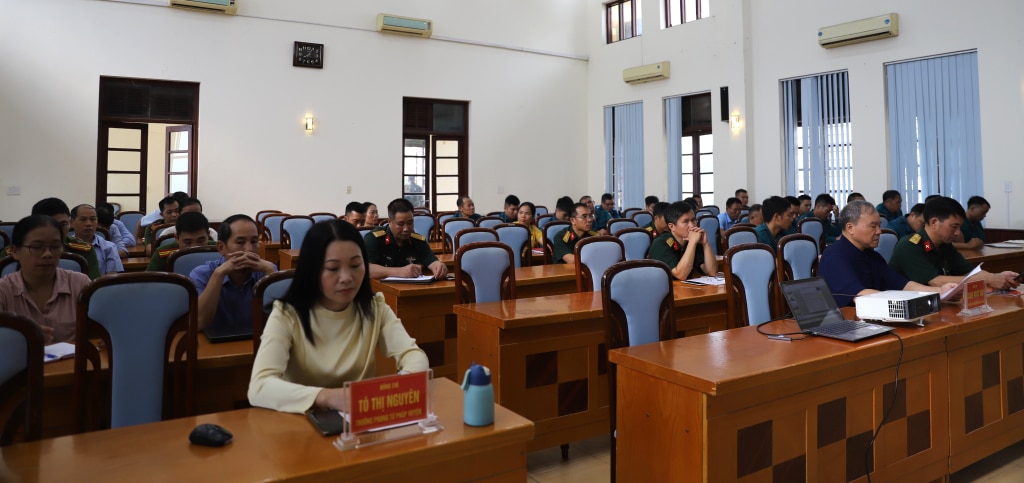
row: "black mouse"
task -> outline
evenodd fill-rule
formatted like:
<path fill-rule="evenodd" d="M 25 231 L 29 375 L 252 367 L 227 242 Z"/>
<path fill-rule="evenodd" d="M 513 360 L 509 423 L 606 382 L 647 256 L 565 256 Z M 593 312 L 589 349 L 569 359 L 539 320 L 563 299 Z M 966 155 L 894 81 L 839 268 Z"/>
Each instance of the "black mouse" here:
<path fill-rule="evenodd" d="M 232 433 L 218 425 L 212 424 L 202 424 L 193 429 L 189 436 L 189 441 L 194 444 L 215 447 L 223 446 L 231 442 L 233 437 Z"/>

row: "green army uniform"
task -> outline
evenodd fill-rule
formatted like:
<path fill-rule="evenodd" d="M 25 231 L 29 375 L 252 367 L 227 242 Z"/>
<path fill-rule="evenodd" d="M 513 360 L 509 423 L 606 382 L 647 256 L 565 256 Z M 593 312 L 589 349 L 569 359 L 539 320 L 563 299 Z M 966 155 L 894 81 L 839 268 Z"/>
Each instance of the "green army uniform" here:
<path fill-rule="evenodd" d="M 654 239 L 648 253 L 647 259 L 660 261 L 668 265 L 670 269 L 674 269 L 678 264 L 685 251 L 686 246 L 677 242 L 671 232 L 665 232 Z M 699 271 L 703 273 L 703 269 L 701 267 L 704 263 L 704 249 L 703 245 L 698 243 L 695 248 L 692 271 Z"/>
<path fill-rule="evenodd" d="M 968 242 L 975 238 L 979 238 L 984 244 L 985 240 L 985 234 L 984 229 L 980 222 L 974 222 L 967 220 L 965 220 L 960 229 L 963 235 L 963 241 Z"/>
<path fill-rule="evenodd" d="M 89 243 L 72 236 L 68 236 L 65 240 L 65 248 L 69 253 L 73 253 L 84 257 L 87 263 L 88 270 L 87 274 L 92 281 L 100 277 L 98 258 L 95 252 L 95 247 Z"/>
<path fill-rule="evenodd" d="M 962 276 L 970 272 L 974 268 L 959 252 L 952 244 L 933 245 L 928 236 L 924 228 L 917 233 L 902 239 L 895 245 L 889 264 L 895 270 L 910 280 L 927 286 L 930 281 L 939 275 Z"/>
<path fill-rule="evenodd" d="M 658 230 L 657 229 L 654 223 L 654 221 L 652 221 L 642 227 L 645 230 L 652 236 L 652 238 L 659 236 Z"/>
<path fill-rule="evenodd" d="M 412 232 L 408 241 L 402 246 L 398 245 L 389 227 L 384 227 L 373 230 L 364 237 L 368 261 L 370 263 L 387 267 L 403 267 L 412 263 L 418 264 L 426 267 L 438 260 L 437 259 L 424 236 Z"/>
<path fill-rule="evenodd" d="M 553 247 L 553 254 L 552 258 L 554 263 L 565 263 L 564 256 L 574 254 L 575 245 L 581 239 L 592 236 L 596 236 L 599 234 L 594 231 L 585 232 L 582 236 L 577 236 L 570 226 L 556 233 L 552 239 Z"/>
<path fill-rule="evenodd" d="M 179 250 L 179 245 L 176 240 L 163 245 L 152 255 L 149 263 L 146 269 L 147 272 L 151 272 L 156 271 L 163 272 L 167 271 L 167 261 L 170 255 Z M 216 246 L 217 242 L 212 240 L 208 240 L 207 246 Z"/>

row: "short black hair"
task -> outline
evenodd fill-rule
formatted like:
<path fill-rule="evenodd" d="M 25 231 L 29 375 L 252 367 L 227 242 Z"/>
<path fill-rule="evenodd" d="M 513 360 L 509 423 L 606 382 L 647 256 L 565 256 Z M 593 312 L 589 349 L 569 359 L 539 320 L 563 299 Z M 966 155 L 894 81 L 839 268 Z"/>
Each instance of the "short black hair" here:
<path fill-rule="evenodd" d="M 662 213 L 667 224 L 675 224 L 681 216 L 690 213 L 695 212 L 694 208 L 691 204 L 684 201 L 680 201 L 669 204 Z"/>
<path fill-rule="evenodd" d="M 456 203 L 457 207 L 461 209 L 462 208 L 464 204 L 464 200 L 470 197 L 463 195 L 459 195 L 456 201 Z"/>
<path fill-rule="evenodd" d="M 369 201 L 361 203 L 363 204 L 364 210 L 368 210 L 370 206 L 376 206 L 376 204 L 372 202 Z"/>
<path fill-rule="evenodd" d="M 954 199 L 945 196 L 941 196 L 926 203 L 923 214 L 926 224 L 934 218 L 941 222 L 946 220 L 951 216 L 958 216 L 962 219 L 966 219 L 966 212 L 960 203 Z"/>
<path fill-rule="evenodd" d="M 79 204 L 81 205 L 76 205 L 71 211 L 69 216 L 73 219 L 77 217 L 77 214 L 80 208 L 85 207 L 90 208 L 96 211 L 98 211 L 92 205 L 86 204 Z"/>
<path fill-rule="evenodd" d="M 975 195 L 970 197 L 967 202 L 967 207 L 970 208 L 976 206 L 987 206 L 991 207 L 988 201 L 984 198 L 980 196 Z"/>
<path fill-rule="evenodd" d="M 514 194 L 510 194 L 505 198 L 504 202 L 505 206 L 516 205 L 514 206 L 519 206 L 521 203 L 520 199 L 515 195 Z"/>
<path fill-rule="evenodd" d="M 932 200 L 933 199 L 941 197 L 943 195 L 937 194 L 933 194 L 926 196 L 924 203 L 925 202 L 926 204 L 927 202 Z"/>
<path fill-rule="evenodd" d="M 925 205 L 924 203 L 916 203 L 910 210 L 908 214 L 914 214 L 918 216 L 923 216 Z"/>
<path fill-rule="evenodd" d="M 188 193 L 181 191 L 177 191 L 168 196 L 174 198 L 180 202 L 189 198 L 189 197 Z"/>
<path fill-rule="evenodd" d="M 536 216 L 536 207 L 534 203 L 528 201 L 526 202 L 522 202 L 519 207 L 520 211 L 523 207 L 527 207 L 530 211 L 532 216 Z"/>
<path fill-rule="evenodd" d="M 811 201 L 812 199 L 809 195 L 805 194 L 803 194 L 797 197 L 801 202 L 801 203 L 804 201 Z"/>
<path fill-rule="evenodd" d="M 200 231 L 207 232 L 209 228 L 209 222 L 205 215 L 200 212 L 187 212 L 181 214 L 176 221 L 175 226 L 176 235 Z"/>
<path fill-rule="evenodd" d="M 105 207 L 96 207 L 97 214 L 97 218 L 98 222 L 101 226 L 109 228 L 113 224 L 114 216 L 112 210 Z"/>
<path fill-rule="evenodd" d="M 389 203 L 387 207 L 389 218 L 393 220 L 398 213 L 414 213 L 414 208 L 411 202 L 404 198 L 398 198 Z"/>
<path fill-rule="evenodd" d="M 583 200 L 587 199 L 591 199 L 592 201 L 592 197 L 589 195 L 584 195 L 580 197 L 578 202 L 583 204 Z"/>
<path fill-rule="evenodd" d="M 100 202 L 102 203 L 97 203 L 95 206 L 97 210 L 106 210 L 112 213 L 115 211 L 114 207 L 111 203 L 107 202 Z"/>
<path fill-rule="evenodd" d="M 179 212 L 184 211 L 184 207 L 185 208 L 189 206 L 198 205 L 202 212 L 202 205 L 200 201 L 196 198 L 188 197 L 183 200 L 179 200 Z"/>
<path fill-rule="evenodd" d="M 650 205 L 656 204 L 660 202 L 659 198 L 656 196 L 650 195 L 645 197 L 645 206 L 652 206 Z"/>
<path fill-rule="evenodd" d="M 882 197 L 883 203 L 897 198 L 901 198 L 900 192 L 896 190 L 888 190 L 883 193 Z"/>
<path fill-rule="evenodd" d="M 831 207 L 837 204 L 835 199 L 827 193 L 822 193 L 816 197 L 814 205 L 817 206 L 827 206 Z"/>
<path fill-rule="evenodd" d="M 861 193 L 857 192 L 852 192 L 848 195 L 847 199 L 847 203 L 851 202 L 858 198 L 863 199 L 864 199 L 864 197 Z"/>
<path fill-rule="evenodd" d="M 573 207 L 575 203 L 573 201 L 569 196 L 563 196 L 556 201 L 556 210 L 560 210 L 568 213 L 574 209 Z"/>
<path fill-rule="evenodd" d="M 696 211 L 698 206 L 696 201 L 694 197 L 688 197 L 684 199 L 681 201 L 689 204 L 693 207 L 694 211 Z"/>
<path fill-rule="evenodd" d="M 162 213 L 167 206 L 173 203 L 179 203 L 179 210 L 180 212 L 181 203 L 178 198 L 176 198 L 173 196 L 167 196 L 159 201 L 159 209 Z"/>
<path fill-rule="evenodd" d="M 800 199 L 794 196 L 789 195 L 791 196 L 786 196 L 785 199 L 793 206 L 799 207 L 801 203 Z"/>
<path fill-rule="evenodd" d="M 731 197 L 727 199 L 726 203 L 726 207 L 728 207 L 732 206 L 736 204 L 741 204 L 742 206 L 742 202 L 739 198 L 733 197 Z"/>
<path fill-rule="evenodd" d="M 603 203 L 606 201 L 615 199 L 614 198 L 614 196 L 610 193 L 603 193 L 601 197 L 601 202 Z"/>
<path fill-rule="evenodd" d="M 652 216 L 655 217 L 660 216 L 664 216 L 664 210 L 670 206 L 670 203 L 666 202 L 657 202 L 652 209 Z"/>
<path fill-rule="evenodd" d="M 259 226 L 250 216 L 243 214 L 236 214 L 230 216 L 220 223 L 218 230 L 218 240 L 227 243 L 230 239 L 232 235 L 231 226 L 235 221 L 246 220 L 252 223 L 258 227 Z"/>
<path fill-rule="evenodd" d="M 773 196 L 762 201 L 762 212 L 765 223 L 767 223 L 773 220 L 775 215 L 784 216 L 787 211 L 792 204 L 790 201 L 785 198 L 778 196 Z"/>
<path fill-rule="evenodd" d="M 13 228 L 11 240 L 11 245 L 15 247 L 22 247 L 28 233 L 37 228 L 49 226 L 55 228 L 59 235 L 63 232 L 61 227 L 50 215 L 42 214 L 33 214 L 18 221 Z"/>
<path fill-rule="evenodd" d="M 576 215 L 576 211 L 577 213 L 578 208 L 583 208 L 588 212 L 590 211 L 590 207 L 585 203 L 575 203 L 569 212 L 570 216 L 571 217 L 577 216 Z"/>
<path fill-rule="evenodd" d="M 53 197 L 49 198 L 46 198 L 34 204 L 31 211 L 31 215 L 41 215 L 50 216 L 62 214 L 70 216 L 70 211 L 66 203 L 58 198 Z"/>
<path fill-rule="evenodd" d="M 741 193 L 747 193 L 747 190 L 742 188 L 740 188 L 735 191 L 734 195 L 738 197 Z"/>
<path fill-rule="evenodd" d="M 366 208 L 363 203 L 354 201 L 347 204 L 345 208 L 345 214 L 354 212 L 356 213 L 365 215 L 366 211 Z"/>
<path fill-rule="evenodd" d="M 754 203 L 756 204 L 751 205 L 748 210 L 748 217 L 750 213 L 757 212 L 761 212 L 762 210 L 762 204 L 758 204 Z"/>

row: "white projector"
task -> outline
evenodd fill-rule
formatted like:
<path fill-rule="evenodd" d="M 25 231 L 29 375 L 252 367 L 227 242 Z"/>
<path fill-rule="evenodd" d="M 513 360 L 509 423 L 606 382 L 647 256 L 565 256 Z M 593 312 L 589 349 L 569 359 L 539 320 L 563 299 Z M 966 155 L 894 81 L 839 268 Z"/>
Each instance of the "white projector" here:
<path fill-rule="evenodd" d="M 938 293 L 932 292 L 904 291 L 886 291 L 873 294 L 855 297 L 856 312 L 859 319 L 874 320 L 885 322 L 914 322 L 927 315 L 938 312 L 940 305 L 940 298 Z"/>

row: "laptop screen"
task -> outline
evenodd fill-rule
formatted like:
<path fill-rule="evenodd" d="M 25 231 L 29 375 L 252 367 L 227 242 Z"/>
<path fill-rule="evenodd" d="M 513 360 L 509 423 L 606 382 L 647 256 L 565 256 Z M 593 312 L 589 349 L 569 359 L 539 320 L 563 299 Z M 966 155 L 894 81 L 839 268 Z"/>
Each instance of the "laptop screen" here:
<path fill-rule="evenodd" d="M 781 286 L 785 298 L 795 319 L 802 330 L 812 329 L 824 324 L 835 323 L 846 319 L 836 305 L 835 300 L 825 280 L 819 277 L 805 279 L 783 282 Z"/>

